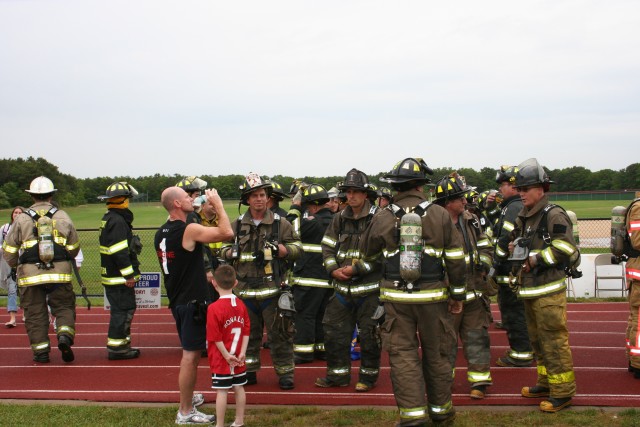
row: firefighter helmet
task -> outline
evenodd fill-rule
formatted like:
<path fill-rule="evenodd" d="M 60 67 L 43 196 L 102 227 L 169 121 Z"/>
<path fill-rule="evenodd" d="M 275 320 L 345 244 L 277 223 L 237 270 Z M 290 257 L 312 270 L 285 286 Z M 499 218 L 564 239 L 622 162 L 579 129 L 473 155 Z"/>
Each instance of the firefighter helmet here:
<path fill-rule="evenodd" d="M 454 199 L 459 197 L 463 197 L 468 190 L 464 177 L 459 175 L 457 172 L 453 172 L 447 176 L 442 177 L 436 184 L 436 201 L 445 201 L 450 199 Z"/>
<path fill-rule="evenodd" d="M 329 198 L 334 198 L 338 197 L 339 193 L 338 189 L 335 187 L 331 187 L 333 188 L 329 189 L 327 193 Z"/>
<path fill-rule="evenodd" d="M 517 167 L 506 165 L 502 165 L 496 174 L 495 183 L 500 184 L 503 182 L 507 182 L 510 184 L 515 184 L 516 180 L 516 175 L 519 169 Z"/>
<path fill-rule="evenodd" d="M 308 204 L 323 205 L 328 202 L 330 198 L 326 189 L 322 186 L 318 184 L 310 184 L 304 191 L 302 197 L 302 204 Z"/>
<path fill-rule="evenodd" d="M 52 193 L 58 191 L 54 187 L 52 181 L 44 176 L 40 176 L 32 180 L 30 187 L 26 192 L 32 194 L 39 194 L 43 195 Z"/>
<path fill-rule="evenodd" d="M 272 198 L 279 202 L 281 201 L 285 198 L 289 198 L 290 196 L 284 192 L 282 186 L 278 183 L 272 180 L 267 180 L 264 181 L 267 182 L 271 184 L 272 188 L 271 198 Z"/>
<path fill-rule="evenodd" d="M 348 189 L 353 189 L 368 192 L 370 187 L 369 179 L 365 173 L 353 167 L 347 174 L 344 181 L 338 185 L 338 189 L 342 191 L 346 191 Z"/>
<path fill-rule="evenodd" d="M 544 170 L 544 169 L 535 158 L 531 158 L 519 164 L 515 179 L 515 184 L 516 188 L 535 185 L 542 185 L 545 192 L 549 190 L 549 185 L 555 182 L 550 180 L 548 175 Z"/>
<path fill-rule="evenodd" d="M 430 181 L 427 175 L 432 175 L 433 173 L 432 169 L 428 167 L 425 161 L 421 158 L 405 158 L 405 159 L 395 164 L 391 171 L 383 176 L 381 180 L 392 184 L 409 183 L 407 182 L 415 183 L 415 185 L 421 185 L 430 182 Z"/>
<path fill-rule="evenodd" d="M 388 199 L 390 202 L 393 198 L 392 192 L 389 188 L 385 187 L 380 187 L 377 193 L 377 196 L 380 197 Z"/>
<path fill-rule="evenodd" d="M 115 197 L 121 197 L 130 198 L 134 197 L 138 195 L 138 193 L 133 186 L 125 182 L 115 182 L 108 186 L 104 195 L 98 196 L 98 200 L 104 200 L 109 199 Z"/>
<path fill-rule="evenodd" d="M 498 203 L 498 191 L 494 189 L 486 190 L 479 194 L 478 199 L 478 204 L 480 209 L 484 211 L 491 211 L 497 207 Z M 487 199 L 492 192 L 496 194 L 496 198 L 493 202 L 489 202 Z"/>
<path fill-rule="evenodd" d="M 241 190 L 241 204 L 248 205 L 247 199 L 250 193 L 260 189 L 265 189 L 268 197 L 270 197 L 272 189 L 272 184 L 267 180 L 262 179 L 257 173 L 251 172 L 245 177 L 244 183 L 238 188 Z"/>
<path fill-rule="evenodd" d="M 189 176 L 184 178 L 177 183 L 176 186 L 182 188 L 188 193 L 205 190 L 207 186 L 207 182 L 203 180 L 198 177 L 193 176 Z"/>
<path fill-rule="evenodd" d="M 469 208 L 472 208 L 477 209 L 478 207 L 478 202 L 479 194 L 477 191 L 476 187 L 469 187 L 467 191 L 465 193 L 465 197 L 467 200 L 467 204 Z"/>

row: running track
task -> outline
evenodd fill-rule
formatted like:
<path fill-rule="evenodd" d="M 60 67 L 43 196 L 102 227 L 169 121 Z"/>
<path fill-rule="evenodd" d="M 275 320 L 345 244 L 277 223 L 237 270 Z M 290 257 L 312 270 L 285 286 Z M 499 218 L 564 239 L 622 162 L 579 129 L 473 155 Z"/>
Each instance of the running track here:
<path fill-rule="evenodd" d="M 62 362 L 52 330 L 51 364 L 37 364 L 32 361 L 24 326 L 0 330 L 0 399 L 42 399 L 83 400 L 102 402 L 178 402 L 177 380 L 181 351 L 170 310 L 140 310 L 136 313 L 132 330 L 133 345 L 141 349 L 141 358 L 134 360 L 108 361 L 105 349 L 108 313 L 99 307 L 89 311 L 79 307 L 74 362 L 67 364 Z M 595 406 L 640 407 L 640 381 L 634 379 L 627 369 L 624 350 L 625 331 L 628 308 L 627 303 L 582 303 L 568 305 L 568 321 L 578 389 L 578 394 L 573 400 L 574 405 Z M 258 375 L 258 384 L 246 388 L 248 404 L 283 405 L 372 405 L 395 406 L 389 375 L 388 359 L 384 353 L 378 386 L 368 393 L 356 393 L 353 388 L 357 377 L 358 361 L 352 364 L 352 386 L 333 389 L 321 389 L 314 386 L 314 378 L 325 375 L 325 364 L 319 361 L 295 367 L 296 389 L 289 391 L 280 391 L 267 350 L 262 350 L 262 368 Z M 457 362 L 453 397 L 455 405 L 538 405 L 540 399 L 527 399 L 520 396 L 521 386 L 535 384 L 536 368 L 512 368 L 492 367 L 493 386 L 489 388 L 487 398 L 480 401 L 469 399 L 465 364 L 460 351 Z M 214 401 L 215 393 L 211 390 L 207 360 L 203 358 L 199 366 L 197 390 L 204 392 L 207 402 Z M 493 327 L 490 331 L 492 348 L 492 365 L 507 349 L 506 333 Z M 491 307 L 495 318 L 500 318 L 495 304 Z"/>

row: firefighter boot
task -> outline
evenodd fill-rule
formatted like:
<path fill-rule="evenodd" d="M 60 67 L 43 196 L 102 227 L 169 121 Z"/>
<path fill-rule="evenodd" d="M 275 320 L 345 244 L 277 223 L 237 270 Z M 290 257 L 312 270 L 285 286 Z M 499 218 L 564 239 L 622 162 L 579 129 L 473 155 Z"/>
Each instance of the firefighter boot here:
<path fill-rule="evenodd" d="M 550 388 L 537 385 L 532 387 L 523 387 L 520 394 L 524 397 L 532 398 L 547 397 L 550 395 Z"/>
<path fill-rule="evenodd" d="M 554 413 L 559 411 L 570 406 L 572 398 L 570 397 L 563 398 L 550 398 L 547 400 L 541 402 L 539 406 L 541 411 L 549 413 Z"/>
<path fill-rule="evenodd" d="M 58 338 L 58 347 L 62 354 L 63 361 L 68 363 L 74 361 L 74 354 L 71 348 L 73 344 L 72 340 L 69 336 L 65 335 L 60 335 Z"/>

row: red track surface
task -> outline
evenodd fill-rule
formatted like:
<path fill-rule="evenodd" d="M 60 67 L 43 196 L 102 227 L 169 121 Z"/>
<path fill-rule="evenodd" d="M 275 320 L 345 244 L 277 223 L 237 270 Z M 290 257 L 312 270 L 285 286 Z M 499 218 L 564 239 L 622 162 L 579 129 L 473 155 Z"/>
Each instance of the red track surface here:
<path fill-rule="evenodd" d="M 133 345 L 141 349 L 141 357 L 135 360 L 107 361 L 105 350 L 108 312 L 95 308 L 90 311 L 79 309 L 75 349 L 76 360 L 68 365 L 62 361 L 52 332 L 51 364 L 37 364 L 33 362 L 24 326 L 1 330 L 0 353 L 0 399 L 52 399 L 115 402 L 179 402 L 177 380 L 181 351 L 170 310 L 140 310 L 136 313 L 132 330 Z M 628 371 L 624 350 L 625 332 L 628 309 L 627 303 L 585 303 L 568 305 L 568 319 L 578 392 L 573 405 L 640 407 L 640 381 L 634 379 Z M 356 393 L 352 387 L 321 389 L 313 385 L 315 377 L 325 376 L 326 366 L 321 362 L 297 366 L 295 374 L 296 389 L 282 392 L 278 387 L 268 350 L 262 350 L 262 368 L 258 375 L 258 385 L 246 387 L 248 404 L 375 405 L 395 406 L 389 375 L 388 358 L 383 354 L 381 374 L 377 387 L 368 393 Z M 492 367 L 493 386 L 489 388 L 487 398 L 480 401 L 468 398 L 469 387 L 466 381 L 466 366 L 460 350 L 456 365 L 456 377 L 453 396 L 455 405 L 538 405 L 540 399 L 527 399 L 520 396 L 520 387 L 535 384 L 536 368 L 514 368 Z M 199 369 L 197 390 L 203 391 L 208 402 L 215 400 L 215 392 L 211 390 L 207 360 L 203 357 Z M 492 365 L 507 349 L 506 332 L 492 328 L 490 332 L 492 348 Z M 352 386 L 357 378 L 358 362 L 353 362 Z M 492 308 L 495 319 L 500 317 L 495 304 Z"/>

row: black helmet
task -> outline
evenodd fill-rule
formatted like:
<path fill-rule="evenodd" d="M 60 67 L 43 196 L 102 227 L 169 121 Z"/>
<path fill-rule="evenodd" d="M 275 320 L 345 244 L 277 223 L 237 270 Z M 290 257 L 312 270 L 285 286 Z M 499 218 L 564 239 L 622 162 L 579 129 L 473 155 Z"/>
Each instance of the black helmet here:
<path fill-rule="evenodd" d="M 267 197 L 271 197 L 270 196 L 272 189 L 272 184 L 268 181 L 263 179 L 256 173 L 251 172 L 245 177 L 245 181 L 239 188 L 241 191 L 241 204 L 248 205 L 247 200 L 248 196 L 250 193 L 259 189 L 265 189 L 267 193 Z"/>
<path fill-rule="evenodd" d="M 393 198 L 392 192 L 389 188 L 385 187 L 380 187 L 378 190 L 377 195 L 378 197 L 382 197 L 388 199 L 390 202 Z"/>
<path fill-rule="evenodd" d="M 363 191 L 368 192 L 370 186 L 369 181 L 367 175 L 363 172 L 357 169 L 353 168 L 347 174 L 344 181 L 338 185 L 338 190 L 345 191 L 349 188 Z"/>
<path fill-rule="evenodd" d="M 518 169 L 515 179 L 515 184 L 516 188 L 534 185 L 542 185 L 545 192 L 548 191 L 550 184 L 555 183 L 549 179 L 549 177 L 542 167 L 534 157 L 523 162 L 517 167 Z"/>
<path fill-rule="evenodd" d="M 464 195 L 467 201 L 467 205 L 471 208 L 473 208 L 477 209 L 478 207 L 478 202 L 479 194 L 477 191 L 476 187 L 468 187 L 468 188 Z"/>
<path fill-rule="evenodd" d="M 501 184 L 503 182 L 508 182 L 511 184 L 515 184 L 516 180 L 516 175 L 519 169 L 517 167 L 506 165 L 504 165 L 497 171 L 495 180 L 497 184 Z"/>
<path fill-rule="evenodd" d="M 310 184 L 304 191 L 302 197 L 302 203 L 305 204 L 323 205 L 329 202 L 330 198 L 325 188 L 318 184 Z"/>
<path fill-rule="evenodd" d="M 111 198 L 120 196 L 128 198 L 136 197 L 138 193 L 133 186 L 125 182 L 115 182 L 108 186 L 106 190 L 105 195 L 98 196 L 98 200 L 106 200 Z"/>
<path fill-rule="evenodd" d="M 290 196 L 288 194 L 284 193 L 282 186 L 278 183 L 272 180 L 266 180 L 265 182 L 271 183 L 272 189 L 271 197 L 277 201 L 281 201 L 285 198 L 289 198 Z"/>
<path fill-rule="evenodd" d="M 201 191 L 205 190 L 207 186 L 207 182 L 195 176 L 190 176 L 184 178 L 177 183 L 176 186 L 184 189 L 187 193 L 191 193 L 197 191 Z"/>
<path fill-rule="evenodd" d="M 442 177 L 436 184 L 435 200 L 441 202 L 457 197 L 464 196 L 468 189 L 463 176 L 459 176 L 457 172 L 453 172 L 447 176 Z"/>
<path fill-rule="evenodd" d="M 383 176 L 380 180 L 393 184 L 406 183 L 411 182 L 420 185 L 430 182 L 429 178 L 427 178 L 427 175 L 432 175 L 433 173 L 432 169 L 430 169 L 422 158 L 407 158 L 395 164 L 391 171 Z"/>

